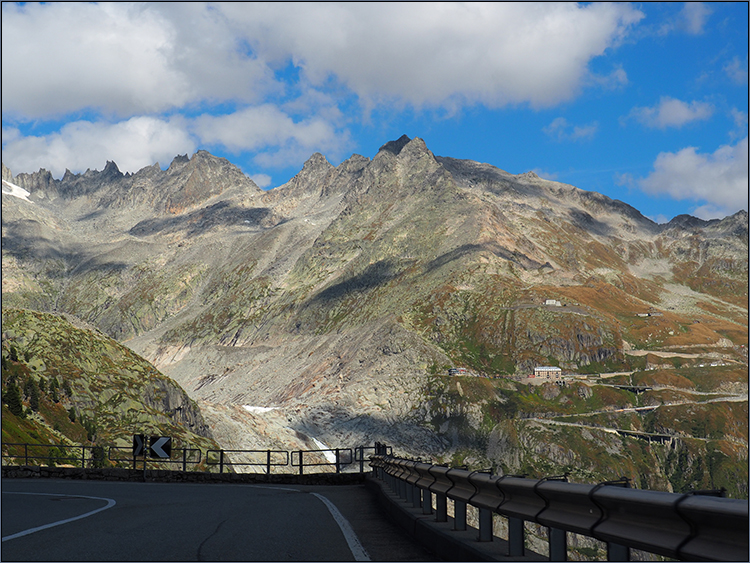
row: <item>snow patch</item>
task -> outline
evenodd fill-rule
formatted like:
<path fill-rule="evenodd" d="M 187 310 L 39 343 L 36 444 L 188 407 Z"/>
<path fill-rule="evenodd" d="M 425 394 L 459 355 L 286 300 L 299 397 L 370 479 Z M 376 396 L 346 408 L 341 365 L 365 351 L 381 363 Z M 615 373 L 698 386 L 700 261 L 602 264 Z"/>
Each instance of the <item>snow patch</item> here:
<path fill-rule="evenodd" d="M 2 179 L 2 191 L 3 195 L 10 195 L 24 200 L 33 203 L 27 198 L 30 196 L 30 192 L 12 183 Z"/>
<path fill-rule="evenodd" d="M 263 413 L 274 410 L 278 409 L 278 407 L 266 407 L 246 405 L 243 405 L 243 408 L 249 412 L 254 413 Z"/>
<path fill-rule="evenodd" d="M 335 463 L 336 459 L 335 452 L 327 451 L 322 453 L 327 461 L 331 463 Z M 312 439 L 319 449 L 326 450 L 331 450 L 328 446 L 317 439 L 313 437 Z"/>

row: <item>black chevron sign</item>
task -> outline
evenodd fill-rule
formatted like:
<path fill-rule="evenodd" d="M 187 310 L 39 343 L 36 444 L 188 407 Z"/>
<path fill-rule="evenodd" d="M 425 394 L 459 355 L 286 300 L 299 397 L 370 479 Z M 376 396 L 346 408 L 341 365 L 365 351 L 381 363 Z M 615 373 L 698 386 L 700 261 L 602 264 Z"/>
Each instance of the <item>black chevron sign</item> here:
<path fill-rule="evenodd" d="M 141 434 L 139 435 L 133 435 L 133 457 L 144 455 L 145 437 Z"/>
<path fill-rule="evenodd" d="M 150 436 L 150 458 L 169 458 L 171 455 L 171 437 Z"/>

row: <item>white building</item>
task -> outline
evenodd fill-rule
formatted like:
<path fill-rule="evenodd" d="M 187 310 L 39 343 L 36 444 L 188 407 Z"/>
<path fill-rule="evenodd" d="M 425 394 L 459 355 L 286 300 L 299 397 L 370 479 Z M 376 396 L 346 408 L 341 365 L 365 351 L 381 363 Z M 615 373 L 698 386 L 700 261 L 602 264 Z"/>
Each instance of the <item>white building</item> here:
<path fill-rule="evenodd" d="M 544 304 L 547 305 L 551 306 L 555 306 L 559 307 L 562 306 L 561 302 L 558 300 L 551 299 L 547 299 Z"/>
<path fill-rule="evenodd" d="M 553 366 L 540 366 L 534 368 L 534 373 L 532 377 L 536 378 L 552 380 L 550 379 L 560 379 L 562 375 L 562 371 L 561 368 Z"/>

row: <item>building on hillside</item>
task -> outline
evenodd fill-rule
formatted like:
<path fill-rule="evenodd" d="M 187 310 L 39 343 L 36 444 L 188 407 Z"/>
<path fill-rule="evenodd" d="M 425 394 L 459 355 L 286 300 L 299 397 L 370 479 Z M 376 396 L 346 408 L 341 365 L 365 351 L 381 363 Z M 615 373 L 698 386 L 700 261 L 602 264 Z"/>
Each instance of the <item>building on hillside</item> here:
<path fill-rule="evenodd" d="M 534 373 L 531 377 L 540 379 L 555 380 L 561 379 L 562 373 L 561 368 L 553 366 L 539 366 L 534 368 Z"/>
<path fill-rule="evenodd" d="M 452 376 L 461 375 L 467 375 L 468 373 L 467 369 L 465 368 L 450 368 L 448 371 L 448 375 Z"/>
<path fill-rule="evenodd" d="M 561 302 L 559 300 L 551 299 L 546 299 L 544 304 L 550 306 L 554 306 L 558 307 L 562 306 Z"/>

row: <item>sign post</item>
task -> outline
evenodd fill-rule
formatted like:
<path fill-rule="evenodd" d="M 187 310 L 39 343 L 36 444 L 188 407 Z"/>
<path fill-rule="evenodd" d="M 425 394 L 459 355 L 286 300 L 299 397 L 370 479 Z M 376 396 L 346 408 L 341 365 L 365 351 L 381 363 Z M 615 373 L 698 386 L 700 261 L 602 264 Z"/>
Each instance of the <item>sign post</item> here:
<path fill-rule="evenodd" d="M 145 447 L 145 438 L 143 434 L 133 435 L 133 469 L 136 470 L 136 457 L 139 456 L 144 455 Z"/>

